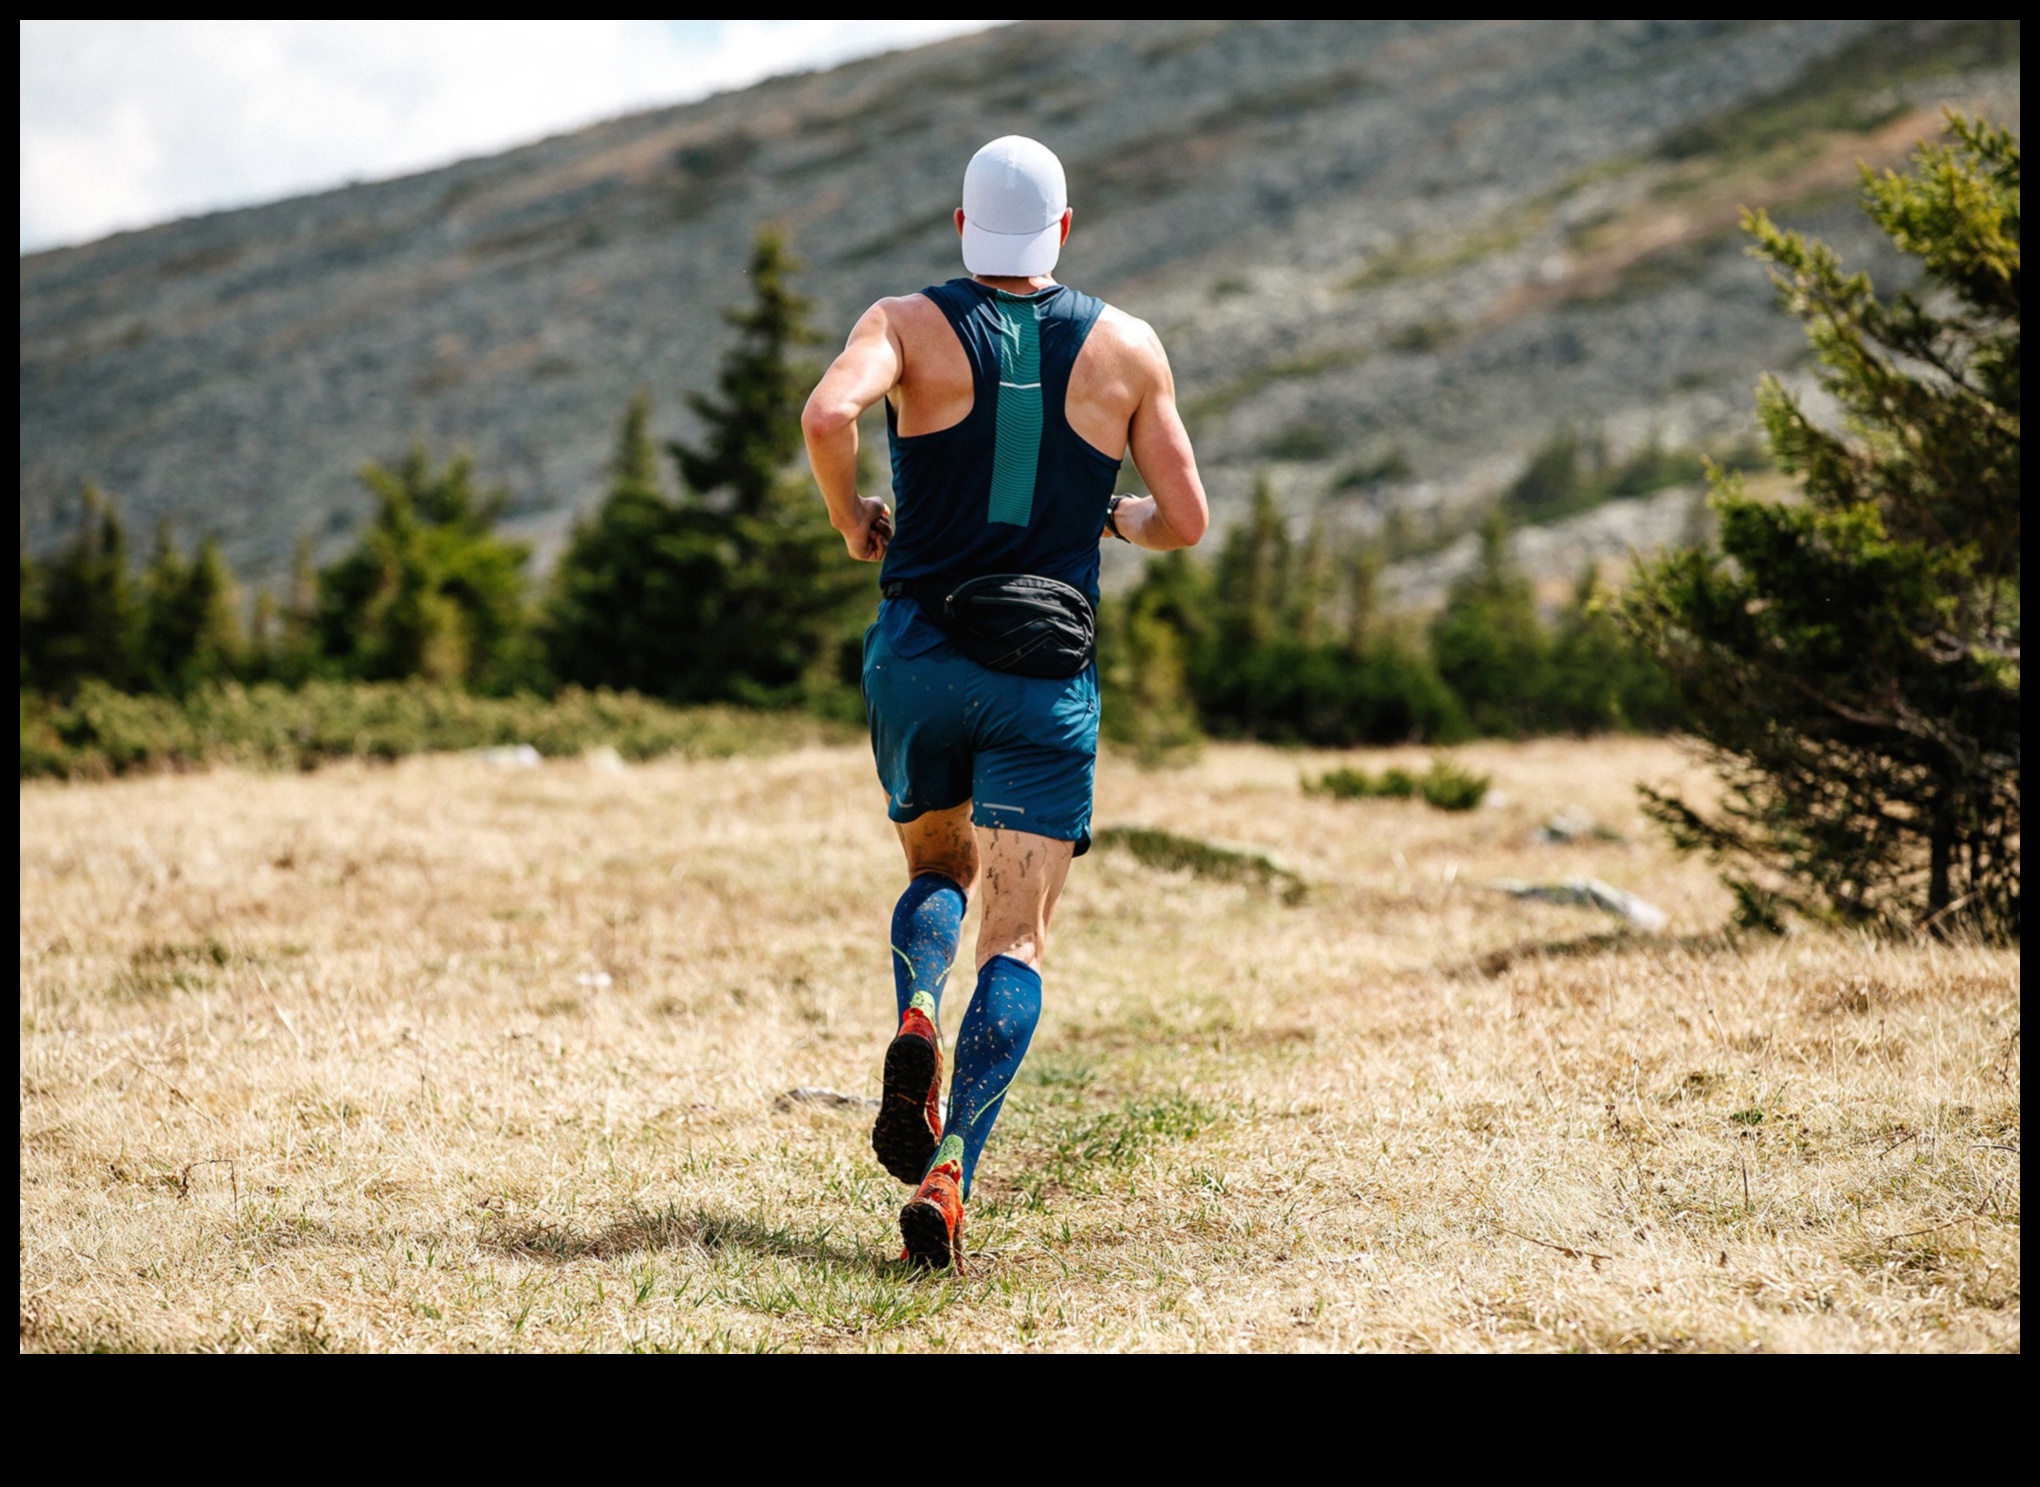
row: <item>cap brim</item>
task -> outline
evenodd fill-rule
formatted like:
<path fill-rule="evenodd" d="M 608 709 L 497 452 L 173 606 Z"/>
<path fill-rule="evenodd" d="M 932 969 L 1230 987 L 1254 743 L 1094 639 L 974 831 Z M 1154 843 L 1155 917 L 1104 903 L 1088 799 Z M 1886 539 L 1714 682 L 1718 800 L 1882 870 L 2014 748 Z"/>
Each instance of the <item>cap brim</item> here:
<path fill-rule="evenodd" d="M 1031 277 L 1048 273 L 1054 268 L 1059 257 L 1061 223 L 1059 218 L 1038 232 L 1022 234 L 999 234 L 983 229 L 966 218 L 962 235 L 962 254 L 965 266 L 972 274 L 1000 277 Z"/>

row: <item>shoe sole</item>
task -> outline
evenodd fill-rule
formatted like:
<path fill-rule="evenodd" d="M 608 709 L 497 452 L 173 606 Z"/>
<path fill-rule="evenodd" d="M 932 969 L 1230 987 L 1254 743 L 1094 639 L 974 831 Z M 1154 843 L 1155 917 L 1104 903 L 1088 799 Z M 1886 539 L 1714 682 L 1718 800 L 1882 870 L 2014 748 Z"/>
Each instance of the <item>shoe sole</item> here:
<path fill-rule="evenodd" d="M 871 1134 L 872 1149 L 887 1171 L 900 1182 L 918 1186 L 936 1149 L 937 1139 L 929 1127 L 925 1104 L 936 1076 L 937 1050 L 929 1039 L 905 1033 L 892 1040 L 884 1058 L 881 1106 Z"/>
<path fill-rule="evenodd" d="M 958 1275 L 964 1273 L 960 1246 L 953 1245 L 948 1224 L 940 1207 L 932 1202 L 914 1201 L 902 1208 L 900 1216 L 900 1226 L 907 1257 L 911 1263 L 935 1269 L 951 1268 Z"/>

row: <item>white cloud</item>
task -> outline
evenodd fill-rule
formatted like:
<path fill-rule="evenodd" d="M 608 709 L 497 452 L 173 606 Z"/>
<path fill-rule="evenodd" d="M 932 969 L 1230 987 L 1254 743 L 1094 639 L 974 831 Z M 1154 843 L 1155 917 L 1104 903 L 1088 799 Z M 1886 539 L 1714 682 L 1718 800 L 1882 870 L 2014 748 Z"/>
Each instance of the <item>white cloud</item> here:
<path fill-rule="evenodd" d="M 417 170 L 514 145 L 633 109 L 680 101 L 761 78 L 984 27 L 978 20 L 646 22 L 560 21 L 22 21 L 21 26 L 21 250 L 27 252 L 199 212 Z"/>

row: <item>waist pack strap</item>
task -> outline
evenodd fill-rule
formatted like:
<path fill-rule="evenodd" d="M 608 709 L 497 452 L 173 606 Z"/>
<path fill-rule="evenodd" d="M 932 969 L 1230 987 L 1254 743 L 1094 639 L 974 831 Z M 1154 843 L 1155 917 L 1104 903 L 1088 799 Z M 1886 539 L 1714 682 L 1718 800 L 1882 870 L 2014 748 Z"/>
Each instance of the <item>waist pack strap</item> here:
<path fill-rule="evenodd" d="M 946 616 L 951 612 L 951 602 L 966 585 L 976 585 L 979 580 L 918 579 L 889 581 L 880 586 L 881 597 L 888 599 L 912 598 L 932 614 Z M 1053 583 L 1066 599 L 1088 612 L 1093 612 L 1089 600 L 1078 590 L 1054 580 L 1036 580 L 1041 583 Z M 992 575 L 993 579 L 1019 575 Z"/>
<path fill-rule="evenodd" d="M 894 580 L 881 586 L 881 595 L 887 599 L 912 598 L 930 611 L 944 611 L 962 582 L 942 579 Z"/>
<path fill-rule="evenodd" d="M 1087 595 L 1061 581 L 1022 574 L 996 574 L 955 582 L 944 580 L 896 580 L 882 585 L 881 592 L 888 599 L 913 598 L 925 616 L 972 660 L 993 670 L 1034 677 L 1069 678 L 1081 672 L 1095 656 L 1096 616 Z"/>

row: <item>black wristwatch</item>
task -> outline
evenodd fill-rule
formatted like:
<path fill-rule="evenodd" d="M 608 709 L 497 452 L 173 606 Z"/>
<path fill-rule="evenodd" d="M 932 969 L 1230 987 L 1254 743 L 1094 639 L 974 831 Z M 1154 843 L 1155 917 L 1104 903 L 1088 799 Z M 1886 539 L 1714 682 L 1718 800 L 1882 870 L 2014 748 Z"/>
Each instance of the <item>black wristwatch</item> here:
<path fill-rule="evenodd" d="M 1121 504 L 1135 498 L 1126 494 L 1115 494 L 1108 501 L 1105 518 L 1106 527 L 1116 539 L 1131 542 L 1117 526 L 1116 512 Z"/>

